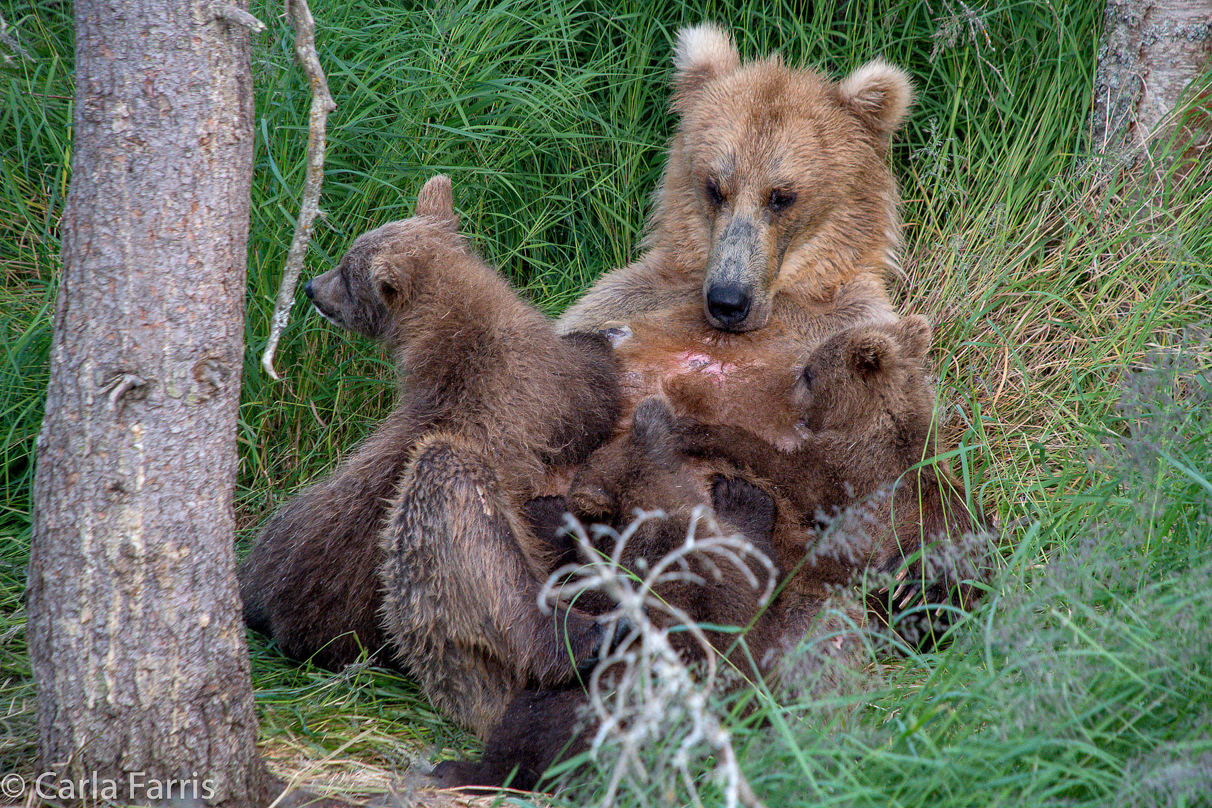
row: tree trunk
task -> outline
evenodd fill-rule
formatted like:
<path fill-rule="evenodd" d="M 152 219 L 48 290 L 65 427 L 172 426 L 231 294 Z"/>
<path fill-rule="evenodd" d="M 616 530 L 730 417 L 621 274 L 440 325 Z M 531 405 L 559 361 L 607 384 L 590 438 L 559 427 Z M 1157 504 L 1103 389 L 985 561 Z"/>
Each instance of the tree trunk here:
<path fill-rule="evenodd" d="M 1152 143 L 1175 134 L 1169 115 L 1188 92 L 1205 110 L 1183 124 L 1189 131 L 1177 131 L 1180 142 L 1176 154 L 1203 142 L 1207 134 L 1209 87 L 1188 88 L 1191 82 L 1208 71 L 1212 52 L 1212 7 L 1207 0 L 1107 0 L 1095 85 L 1095 97 L 1091 129 L 1094 150 L 1119 157 L 1128 164 L 1138 163 Z"/>
<path fill-rule="evenodd" d="M 166 800 L 240 806 L 264 803 L 269 782 L 255 746 L 256 724 L 238 590 L 234 579 L 233 516 L 236 422 L 243 353 L 243 311 L 253 135 L 248 30 L 215 15 L 223 5 L 182 0 L 75 0 L 76 78 L 72 180 L 61 227 L 63 269 L 56 309 L 46 412 L 38 442 L 28 600 L 28 639 L 36 685 L 41 765 L 58 776 L 40 780 L 40 788 L 68 802 L 101 798 L 142 803 Z"/>

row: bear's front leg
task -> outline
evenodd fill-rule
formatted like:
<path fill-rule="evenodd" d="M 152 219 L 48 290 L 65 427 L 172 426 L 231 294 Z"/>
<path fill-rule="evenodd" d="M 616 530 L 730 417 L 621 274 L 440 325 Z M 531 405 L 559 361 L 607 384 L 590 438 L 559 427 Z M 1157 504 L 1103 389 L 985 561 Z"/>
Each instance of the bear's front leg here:
<path fill-rule="evenodd" d="M 446 761 L 437 765 L 431 775 L 442 788 L 481 786 L 490 791 L 506 786 L 521 790 L 533 790 L 542 783 L 542 774 L 556 762 L 568 759 L 586 750 L 596 725 L 588 711 L 589 697 L 582 688 L 575 687 L 560 690 L 522 691 L 511 701 L 500 722 L 487 737 L 481 761 Z"/>

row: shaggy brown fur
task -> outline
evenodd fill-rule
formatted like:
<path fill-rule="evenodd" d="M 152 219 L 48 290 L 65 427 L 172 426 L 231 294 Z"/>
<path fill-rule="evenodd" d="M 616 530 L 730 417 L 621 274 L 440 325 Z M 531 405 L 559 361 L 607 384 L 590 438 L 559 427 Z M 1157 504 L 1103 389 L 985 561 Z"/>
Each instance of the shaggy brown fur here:
<path fill-rule="evenodd" d="M 293 657 L 304 657 L 323 650 L 319 660 L 334 666 L 350 660 L 358 645 L 332 641 L 353 628 L 364 646 L 376 649 L 384 640 L 375 622 L 380 600 L 379 566 L 388 595 L 383 609 L 387 634 L 401 663 L 418 675 L 439 708 L 479 733 L 495 723 L 510 691 L 526 684 L 550 685 L 565 681 L 594 659 L 602 629 L 591 617 L 569 609 L 542 616 L 535 601 L 548 564 L 526 525 L 513 516 L 526 500 L 536 495 L 554 469 L 578 464 L 611 433 L 618 414 L 617 364 L 607 342 L 597 334 L 556 337 L 548 320 L 520 300 L 500 275 L 469 251 L 458 230 L 448 179 L 436 176 L 422 190 L 413 219 L 386 225 L 359 238 L 339 266 L 309 284 L 308 293 L 316 307 L 333 322 L 386 342 L 404 372 L 399 407 L 335 476 L 294 499 L 267 526 L 240 574 L 249 624 L 272 634 Z M 447 675 L 456 670 L 489 679 L 500 688 L 469 688 Z M 384 553 L 374 544 L 381 528 Z"/>
<path fill-rule="evenodd" d="M 832 591 L 851 586 L 869 569 L 892 574 L 910 559 L 907 588 L 890 607 L 904 607 L 910 598 L 971 605 L 978 591 L 963 579 L 979 578 L 985 567 L 981 544 L 964 544 L 963 536 L 984 531 L 981 515 L 968 509 L 959 486 L 937 465 L 914 466 L 936 453 L 931 423 L 934 398 L 922 370 L 931 332 L 924 318 L 908 317 L 896 324 L 858 326 L 831 337 L 810 354 L 796 380 L 782 393 L 798 407 L 806 433 L 796 449 L 783 453 L 742 428 L 683 421 L 676 430 L 677 442 L 657 403 L 647 402 L 637 409 L 630 437 L 604 446 L 581 469 L 570 496 L 571 511 L 583 519 L 616 525 L 634 507 L 702 501 L 705 488 L 721 521 L 735 520 L 752 542 L 777 561 L 781 572 L 780 595 L 766 610 L 743 597 L 729 608 L 719 603 L 747 592 L 734 581 L 725 590 L 685 587 L 666 592 L 666 599 L 700 619 L 724 612 L 728 625 L 750 626 L 743 636 L 750 655 L 733 652 L 731 658 L 744 674 L 778 678 L 787 687 L 839 687 L 847 671 L 854 675 L 865 653 L 862 640 L 846 627 L 863 628 L 868 616 L 854 603 L 840 612 L 822 613 Z M 591 732 L 582 727 L 586 694 L 577 689 L 520 693 L 489 737 L 482 760 L 443 762 L 433 774 L 444 785 L 535 787 L 550 764 L 586 750 Z M 649 559 L 672 548 L 681 535 L 678 530 L 654 532 L 639 557 Z M 929 542 L 947 546 L 949 563 L 930 570 L 916 554 Z M 823 638 L 809 654 L 794 654 L 795 647 L 811 637 Z M 805 523 L 834 521 L 826 538 Z M 716 635 L 717 650 L 726 650 L 736 635 Z M 884 619 L 887 605 L 876 599 L 868 606 Z M 756 671 L 742 663 L 749 658 L 757 662 Z M 879 494 L 893 484 L 891 496 Z"/>
<path fill-rule="evenodd" d="M 605 278 L 560 320 L 561 331 L 598 327 L 604 321 L 683 302 L 705 310 L 711 323 L 736 332 L 761 327 L 772 310 L 795 333 L 815 338 L 848 322 L 892 318 L 882 279 L 896 246 L 896 193 L 883 159 L 889 138 L 905 114 L 911 95 L 904 74 L 876 61 L 835 85 L 812 72 L 791 70 L 773 61 L 742 65 L 726 34 L 708 25 L 680 32 L 676 55 L 675 109 L 682 117 L 662 183 L 644 259 Z M 384 643 L 377 621 L 355 594 L 372 591 L 379 552 L 365 539 L 383 524 L 384 506 L 427 424 L 429 403 L 413 390 L 405 390 L 400 409 L 384 422 L 339 472 L 301 495 L 275 514 L 242 571 L 248 621 L 278 639 L 285 653 L 333 667 L 357 658 L 360 648 L 377 649 Z M 386 306 L 371 284 L 370 263 L 381 246 L 398 237 L 398 223 L 365 235 L 337 268 L 308 283 L 306 290 L 318 310 L 338 325 L 400 346 Z M 743 317 L 730 295 L 739 291 L 752 302 Z M 533 466 L 519 478 L 501 468 L 504 479 L 528 479 Z M 715 396 L 714 406 L 728 408 L 729 396 Z M 339 575 L 316 576 L 316 569 L 343 570 Z M 702 407 L 688 410 L 709 418 Z M 512 457 L 506 442 L 501 455 Z"/>
<path fill-rule="evenodd" d="M 667 406 L 658 400 L 648 400 L 639 406 L 628 434 L 600 448 L 579 470 L 571 486 L 566 509 L 584 524 L 606 524 L 621 532 L 640 511 L 662 510 L 666 518 L 649 520 L 631 535 L 619 559 L 625 568 L 636 571 L 648 569 L 684 542 L 698 507 L 704 515 L 695 532 L 700 536 L 709 530 L 708 518 L 714 518 L 723 534 L 740 533 L 766 558 L 773 558 L 772 538 L 777 506 L 772 496 L 744 479 L 730 480 L 708 463 L 686 463 L 673 432 L 674 420 Z M 691 558 L 687 567 L 700 581 L 683 580 L 664 583 L 653 592 L 658 598 L 679 608 L 698 624 L 747 627 L 761 611 L 761 597 L 773 571 L 751 559 L 749 575 L 730 563 Z M 704 651 L 687 632 L 672 635 L 671 642 L 689 663 L 703 658 Z M 705 632 L 718 653 L 726 653 L 737 638 L 734 633 Z M 595 542 L 595 549 L 608 554 L 615 553 L 614 538 L 608 534 Z M 604 599 L 595 605 L 587 598 L 584 607 L 595 613 L 614 607 Z M 659 626 L 668 616 L 654 615 L 653 619 Z M 571 560 L 566 546 L 563 561 Z"/>
<path fill-rule="evenodd" d="M 780 675 L 783 658 L 811 632 L 819 632 L 818 616 L 833 590 L 850 584 L 859 570 L 854 560 L 818 553 L 811 564 L 805 564 L 806 545 L 798 509 L 770 484 L 732 461 L 727 455 L 688 454 L 668 408 L 657 399 L 641 403 L 628 436 L 603 446 L 582 466 L 570 489 L 568 510 L 584 524 L 601 523 L 621 531 L 639 511 L 663 510 L 668 518 L 647 523 L 632 537 L 620 560 L 629 570 L 649 567 L 684 541 L 694 507 L 708 508 L 724 534 L 739 533 L 775 565 L 777 596 L 768 607 L 761 603 L 753 586 L 735 569 L 722 569 L 719 577 L 696 570 L 707 583 L 678 583 L 655 593 L 664 601 L 676 605 L 700 624 L 747 628 L 742 645 L 736 632 L 706 632 L 717 652 L 728 655 L 734 672 L 744 681 Z M 703 650 L 682 633 L 673 642 L 687 663 L 699 660 Z M 596 544 L 598 551 L 613 552 L 613 545 L 607 537 Z M 752 570 L 763 584 L 771 572 L 753 565 Z M 564 560 L 571 560 L 565 544 Z"/>
<path fill-rule="evenodd" d="M 404 668 L 417 678 L 434 706 L 443 714 L 485 738 L 517 691 L 527 687 L 555 687 L 593 669 L 605 632 L 600 624 L 581 608 L 560 607 L 546 614 L 538 607 L 540 588 L 553 564 L 525 521 L 518 518 L 519 502 L 506 491 L 510 487 L 484 458 L 483 447 L 450 433 L 436 433 L 423 440 L 401 483 L 399 497 L 393 502 L 382 540 L 385 561 L 380 571 L 384 590 L 382 614 L 384 628 Z"/>
<path fill-rule="evenodd" d="M 668 518 L 647 521 L 629 537 L 619 556 L 622 567 L 641 574 L 684 542 L 696 506 L 713 515 L 723 534 L 738 533 L 769 559 L 778 555 L 772 541 L 786 512 L 795 523 L 787 503 L 724 461 L 696 461 L 681 453 L 671 414 L 662 402 L 648 399 L 637 408 L 630 433 L 598 450 L 581 469 L 571 489 L 567 508 L 584 523 L 602 523 L 621 532 L 639 510 L 664 509 Z M 820 656 L 832 656 L 835 663 L 853 673 L 858 667 L 863 644 L 857 637 L 840 635 L 844 622 L 821 614 L 831 594 L 829 586 L 805 569 L 781 583 L 777 600 L 767 608 L 760 597 L 772 571 L 752 560 L 749 567 L 757 586 L 743 572 L 727 562 L 690 557 L 687 570 L 699 579 L 668 582 L 655 588 L 653 595 L 703 626 L 730 626 L 744 631 L 704 630 L 716 652 L 728 658 L 731 684 L 792 673 L 804 680 L 825 677 L 836 685 L 836 674 Z M 581 726 L 588 698 L 582 689 L 520 692 L 490 735 L 480 762 L 454 761 L 441 764 L 433 774 L 445 786 L 467 785 L 533 788 L 550 764 L 586 750 L 592 731 Z M 685 631 L 669 633 L 669 639 L 688 665 L 703 661 L 706 651 Z M 549 520 L 535 532 L 560 545 L 556 519 L 562 510 L 544 504 L 533 509 Z M 577 605 L 597 614 L 615 607 L 606 597 L 590 592 L 577 599 Z M 816 655 L 792 653 L 809 633 L 826 638 Z M 615 553 L 612 535 L 602 536 L 594 549 Z M 849 623 L 862 627 L 864 615 L 861 609 L 852 609 Z M 656 625 L 666 627 L 672 621 L 663 613 L 653 615 Z M 575 551 L 566 543 L 561 546 L 568 561 L 575 560 Z"/>
<path fill-rule="evenodd" d="M 836 84 L 814 71 L 789 68 L 777 57 L 743 64 L 728 34 L 712 24 L 680 30 L 675 47 L 673 109 L 680 117 L 639 261 L 609 273 L 559 319 L 564 331 L 595 329 L 612 320 L 630 320 L 637 314 L 691 303 L 701 307 L 710 326 L 732 332 L 763 328 L 772 317 L 812 343 L 850 323 L 896 319 L 884 285 L 886 273 L 895 269 L 899 244 L 898 195 L 886 161 L 890 137 L 903 121 L 913 97 L 905 72 L 876 59 Z"/>
<path fill-rule="evenodd" d="M 655 399 L 640 404 L 629 435 L 606 444 L 585 461 L 571 486 L 567 510 L 584 524 L 601 523 L 621 530 L 639 510 L 664 510 L 669 519 L 645 524 L 629 544 L 622 563 L 630 569 L 651 564 L 684 541 L 692 508 L 709 506 L 723 532 L 737 531 L 774 563 L 778 586 L 776 599 L 764 610 L 739 576 L 700 585 L 686 585 L 660 593 L 663 600 L 679 606 L 700 623 L 747 627 L 744 648 L 736 647 L 737 633 L 709 634 L 717 651 L 732 652 L 732 667 L 746 678 L 780 676 L 784 657 L 811 633 L 818 634 L 825 630 L 818 621 L 823 605 L 862 574 L 868 559 L 848 552 L 833 553 L 809 546 L 810 535 L 803 526 L 803 514 L 835 509 L 845 503 L 826 488 L 820 491 L 821 503 L 791 502 L 776 486 L 737 462 L 746 455 L 721 445 L 715 453 L 706 447 L 689 445 L 697 422 L 674 422 L 666 404 Z M 557 547 L 565 563 L 575 560 L 575 550 L 567 543 Z M 688 662 L 698 659 L 697 648 L 676 646 Z M 541 536 L 555 536 L 555 521 L 536 532 Z M 808 479 L 818 469 L 806 464 L 798 472 Z M 596 548 L 607 553 L 614 549 L 609 540 L 601 540 Z M 853 625 L 865 626 L 866 616 L 854 611 Z M 738 429 L 734 432 L 749 441 L 757 440 L 751 433 Z M 730 434 L 727 427 L 719 427 L 719 439 Z M 595 613 L 610 604 L 586 607 Z"/>
<path fill-rule="evenodd" d="M 668 517 L 646 521 L 631 535 L 619 554 L 622 567 L 641 574 L 684 541 L 693 519 L 703 518 L 698 530 L 706 532 L 714 498 L 718 503 L 714 515 L 725 532 L 741 532 L 762 554 L 769 554 L 775 514 L 773 497 L 742 481 L 711 480 L 683 461 L 673 433 L 673 416 L 662 402 L 650 399 L 638 407 L 629 433 L 598 450 L 582 468 L 573 483 L 566 508 L 543 508 L 549 519 L 568 509 L 585 523 L 607 524 L 621 532 L 635 516 L 635 510 L 662 509 Z M 571 756 L 587 748 L 590 732 L 581 727 L 587 696 L 583 689 L 574 687 L 561 690 L 528 690 L 519 692 L 489 737 L 481 761 L 451 761 L 438 765 L 433 775 L 444 786 L 468 785 L 499 786 L 508 780 L 514 788 L 533 789 L 545 769 L 559 757 Z M 653 596 L 687 613 L 693 621 L 710 626 L 746 626 L 757 620 L 769 571 L 755 561 L 750 564 L 756 587 L 741 570 L 725 561 L 710 568 L 704 558 L 689 558 L 687 572 L 699 577 L 702 583 L 685 580 L 664 582 L 654 590 Z M 706 652 L 688 632 L 672 632 L 668 638 L 689 665 L 702 660 Z M 592 612 L 606 612 L 615 605 L 602 593 L 586 592 L 576 604 Z M 735 633 L 707 630 L 707 637 L 718 652 L 725 653 L 734 645 Z M 554 545 L 562 545 L 554 519 L 538 529 Z M 614 536 L 603 536 L 595 549 L 614 554 Z M 658 627 L 672 622 L 666 613 L 651 615 Z M 575 550 L 564 544 L 569 561 L 576 560 Z M 741 524 L 730 524 L 729 517 L 736 516 Z M 704 508 L 702 517 L 695 516 L 695 508 Z M 743 653 L 734 654 L 744 664 Z"/>
<path fill-rule="evenodd" d="M 808 434 L 794 451 L 782 452 L 746 430 L 726 425 L 683 424 L 683 451 L 717 462 L 725 460 L 774 485 L 774 489 L 809 524 L 828 525 L 828 534 L 814 528 L 777 530 L 773 541 L 782 566 L 810 549 L 816 578 L 832 583 L 845 583 L 859 569 L 897 577 L 904 582 L 891 606 L 902 609 L 916 598 L 936 604 L 950 601 L 970 607 L 979 594 L 970 582 L 985 577 L 988 532 L 979 507 L 971 504 L 944 464 L 929 461 L 937 454 L 933 422 L 933 392 L 924 375 L 923 360 L 932 338 L 928 322 L 913 315 L 893 325 L 856 326 L 827 339 L 808 358 L 793 394 Z M 889 609 L 873 602 L 878 617 L 885 620 Z"/>
<path fill-rule="evenodd" d="M 380 663 L 389 663 L 392 656 L 381 628 L 378 611 L 381 600 L 378 569 L 383 559 L 376 543 L 390 501 L 420 435 L 418 413 L 405 402 L 385 419 L 335 472 L 292 498 L 271 516 L 238 572 L 245 620 L 249 627 L 272 638 L 285 655 L 299 661 L 310 660 L 322 667 L 337 670 L 368 652 Z"/>

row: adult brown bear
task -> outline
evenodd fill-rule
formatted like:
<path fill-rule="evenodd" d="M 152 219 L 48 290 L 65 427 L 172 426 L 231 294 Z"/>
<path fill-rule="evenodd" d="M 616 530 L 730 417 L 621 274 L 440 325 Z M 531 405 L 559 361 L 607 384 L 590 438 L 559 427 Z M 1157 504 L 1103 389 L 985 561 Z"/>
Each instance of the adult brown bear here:
<path fill-rule="evenodd" d="M 743 64 L 728 34 L 712 24 L 679 30 L 674 53 L 675 74 L 672 107 L 679 118 L 639 261 L 606 274 L 558 320 L 563 331 L 595 330 L 612 320 L 629 320 L 636 314 L 691 303 L 701 306 L 709 325 L 728 332 L 761 329 L 773 318 L 812 342 L 853 322 L 895 320 L 884 278 L 896 269 L 899 244 L 898 193 L 886 160 L 890 137 L 899 128 L 913 99 L 906 73 L 877 59 L 836 83 L 814 71 L 787 67 L 778 56 Z"/>

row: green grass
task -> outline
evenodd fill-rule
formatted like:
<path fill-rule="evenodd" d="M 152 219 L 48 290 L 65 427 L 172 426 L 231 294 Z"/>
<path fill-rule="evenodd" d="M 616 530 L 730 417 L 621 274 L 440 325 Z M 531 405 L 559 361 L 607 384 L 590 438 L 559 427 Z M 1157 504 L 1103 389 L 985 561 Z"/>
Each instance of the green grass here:
<path fill-rule="evenodd" d="M 1208 627 L 1212 530 L 1208 342 L 1193 330 L 1212 313 L 1212 183 L 1206 170 L 1165 176 L 1147 192 L 1105 170 L 1085 142 L 1101 3 L 1005 2 L 986 6 L 910 3 L 643 2 L 357 2 L 318 9 L 318 46 L 338 107 L 331 117 L 324 192 L 306 276 L 329 267 L 360 231 L 407 214 L 424 179 L 441 170 L 454 179 L 456 205 L 475 244 L 543 308 L 556 313 L 601 272 L 633 259 L 672 123 L 667 110 L 670 41 L 676 27 L 710 18 L 731 25 L 745 57 L 781 51 L 786 59 L 840 75 L 879 54 L 909 69 L 919 102 L 892 155 L 905 200 L 905 274 L 894 286 L 899 305 L 935 321 L 940 417 L 951 440 L 966 447 L 958 469 L 1007 530 L 1003 570 L 984 605 L 943 652 L 890 662 L 874 690 L 849 710 L 791 698 L 734 723 L 748 778 L 773 805 L 1208 805 L 1212 676 Z M 21 598 L 28 555 L 30 458 L 41 415 L 58 259 L 57 222 L 69 181 L 72 53 L 69 10 L 43 0 L 0 10 L 31 59 L 0 60 L 0 417 L 0 716 L 0 770 L 29 768 L 36 739 Z M 253 9 L 271 28 L 253 39 L 256 140 L 238 498 L 242 544 L 274 506 L 329 469 L 392 406 L 392 371 L 378 347 L 335 331 L 298 305 L 275 361 L 283 381 L 267 380 L 257 365 L 302 186 L 307 93 L 276 5 L 259 3 Z M 335 675 L 291 667 L 255 637 L 251 643 L 265 754 L 278 769 L 346 792 L 382 786 L 411 764 L 475 749 L 471 739 L 434 715 L 411 682 L 371 668 Z"/>

